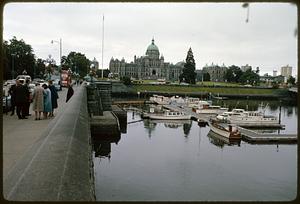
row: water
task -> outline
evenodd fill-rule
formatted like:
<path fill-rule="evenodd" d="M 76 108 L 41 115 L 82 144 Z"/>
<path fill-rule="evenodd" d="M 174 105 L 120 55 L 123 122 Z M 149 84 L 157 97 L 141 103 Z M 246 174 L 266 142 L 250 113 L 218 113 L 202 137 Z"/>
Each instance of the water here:
<path fill-rule="evenodd" d="M 230 144 L 215 137 L 209 133 L 209 127 L 199 127 L 195 121 L 187 121 L 183 124 L 165 123 L 154 123 L 148 119 L 140 122 L 127 124 L 127 133 L 122 134 L 120 138 L 109 141 L 101 141 L 103 150 L 101 156 L 97 153 L 94 159 L 96 196 L 98 201 L 289 201 L 296 198 L 297 188 L 297 144 L 252 144 L 242 141 Z M 286 125 L 285 133 L 297 133 L 297 107 L 285 105 L 281 109 L 282 123 Z M 275 103 L 266 108 L 266 113 L 279 115 L 279 103 Z M 141 117 L 136 113 L 128 112 L 128 121 L 137 121 Z M 226 101 L 227 105 L 231 103 L 236 103 L 236 101 Z M 255 102 L 251 108 L 258 109 Z M 244 108 L 240 103 L 239 108 Z"/>

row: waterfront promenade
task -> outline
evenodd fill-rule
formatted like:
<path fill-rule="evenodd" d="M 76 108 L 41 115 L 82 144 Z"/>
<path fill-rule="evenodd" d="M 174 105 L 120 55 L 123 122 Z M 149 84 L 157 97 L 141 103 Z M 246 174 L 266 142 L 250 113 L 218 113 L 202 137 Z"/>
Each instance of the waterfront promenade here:
<path fill-rule="evenodd" d="M 62 91 L 57 92 L 59 97 L 58 101 L 58 108 L 54 112 L 54 117 L 49 118 L 42 120 L 35 120 L 34 112 L 32 109 L 32 103 L 29 110 L 31 115 L 27 117 L 29 118 L 24 120 L 19 120 L 16 114 L 11 117 L 10 112 L 6 113 L 3 113 L 3 147 L 3 178 L 6 178 L 9 172 L 14 166 L 17 162 L 26 152 L 40 137 L 42 133 L 48 126 L 51 121 L 56 117 L 65 109 L 67 104 L 66 102 L 67 88 L 63 88 Z M 75 93 L 78 86 L 74 85 L 73 88 Z"/>
<path fill-rule="evenodd" d="M 6 200 L 14 201 L 95 201 L 94 187 L 91 139 L 90 135 L 89 118 L 87 107 L 87 97 L 86 84 L 79 86 L 73 86 L 74 96 L 65 104 L 67 89 L 59 92 L 58 109 L 54 113 L 56 117 L 43 120 L 35 121 L 33 115 L 25 120 L 20 120 L 13 116 L 7 115 L 3 115 L 3 150 L 3 195 Z"/>
<path fill-rule="evenodd" d="M 3 178 L 5 178 L 14 166 L 30 148 L 40 137 L 42 133 L 47 127 L 52 120 L 56 117 L 65 109 L 67 104 L 66 101 L 67 88 L 63 88 L 62 91 L 58 91 L 59 98 L 58 101 L 58 107 L 54 113 L 54 117 L 42 120 L 35 120 L 34 111 L 32 111 L 32 107 L 30 107 L 30 114 L 32 115 L 27 117 L 29 119 L 19 120 L 16 114 L 11 116 L 9 111 L 7 114 L 3 113 Z M 75 93 L 78 86 L 74 85 L 73 88 Z"/>

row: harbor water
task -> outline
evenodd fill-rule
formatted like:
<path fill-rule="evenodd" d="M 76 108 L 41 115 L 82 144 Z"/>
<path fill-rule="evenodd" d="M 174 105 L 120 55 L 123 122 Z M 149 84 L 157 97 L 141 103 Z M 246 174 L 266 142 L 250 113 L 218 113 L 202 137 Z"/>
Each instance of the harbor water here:
<path fill-rule="evenodd" d="M 250 144 L 243 140 L 231 143 L 211 133 L 209 127 L 200 127 L 197 122 L 188 120 L 183 122 L 141 120 L 139 113 L 128 111 L 127 116 L 127 122 L 137 121 L 127 125 L 126 133 L 122 133 L 121 137 L 102 140 L 98 140 L 94 145 L 94 163 L 96 200 L 101 201 L 290 201 L 296 198 L 297 194 L 297 144 L 282 144 L 278 143 Z M 244 108 L 250 110 L 257 110 L 262 108 L 265 113 L 281 117 L 281 123 L 285 125 L 285 130 L 266 130 L 287 133 L 297 134 L 298 109 L 296 105 L 275 101 L 263 101 L 264 107 L 260 107 L 261 101 L 241 101 L 225 100 L 223 101 L 213 101 L 213 104 L 218 104 L 231 108 Z"/>

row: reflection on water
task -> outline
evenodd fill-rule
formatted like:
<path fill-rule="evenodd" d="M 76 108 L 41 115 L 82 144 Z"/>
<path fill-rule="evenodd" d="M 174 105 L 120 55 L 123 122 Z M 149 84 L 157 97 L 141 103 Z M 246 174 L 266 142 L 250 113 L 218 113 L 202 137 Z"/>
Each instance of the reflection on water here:
<path fill-rule="evenodd" d="M 297 144 L 251 144 L 242 140 L 236 141 L 231 141 L 212 133 L 209 127 L 200 127 L 196 121 L 167 121 L 141 120 L 139 113 L 128 112 L 127 132 L 122 134 L 120 138 L 98 138 L 94 144 L 95 157 L 94 158 L 96 200 L 101 201 L 291 201 L 297 196 Z M 286 133 L 297 133 L 297 106 L 282 106 L 282 123 L 286 125 Z M 279 115 L 279 105 L 270 103 L 274 108 L 267 107 L 266 114 Z M 255 107 L 259 109 L 260 100 Z M 237 104 L 234 100 L 231 104 Z M 249 107 L 252 101 L 248 101 Z M 139 121 L 134 123 L 131 121 Z"/>
<path fill-rule="evenodd" d="M 190 130 L 192 126 L 192 121 L 190 120 L 156 120 L 144 119 L 144 126 L 148 131 L 148 136 L 151 137 L 151 132 L 154 131 L 157 124 L 162 124 L 165 126 L 163 127 L 175 129 L 182 128 L 185 136 L 186 138 L 189 134 Z"/>

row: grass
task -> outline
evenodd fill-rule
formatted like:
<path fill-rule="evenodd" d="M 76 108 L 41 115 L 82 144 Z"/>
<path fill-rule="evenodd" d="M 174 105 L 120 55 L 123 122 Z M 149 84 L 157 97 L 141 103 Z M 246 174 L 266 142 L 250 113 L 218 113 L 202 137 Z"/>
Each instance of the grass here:
<path fill-rule="evenodd" d="M 215 94 L 227 94 L 242 95 L 246 94 L 253 95 L 276 95 L 280 93 L 280 90 L 276 89 L 259 89 L 253 88 L 239 87 L 235 88 L 217 87 L 213 87 L 191 86 L 181 86 L 159 85 L 149 85 L 144 84 L 140 85 L 134 85 L 133 87 L 136 92 L 142 92 L 147 91 L 171 93 L 183 93 L 181 92 L 192 93 L 203 92 Z"/>

